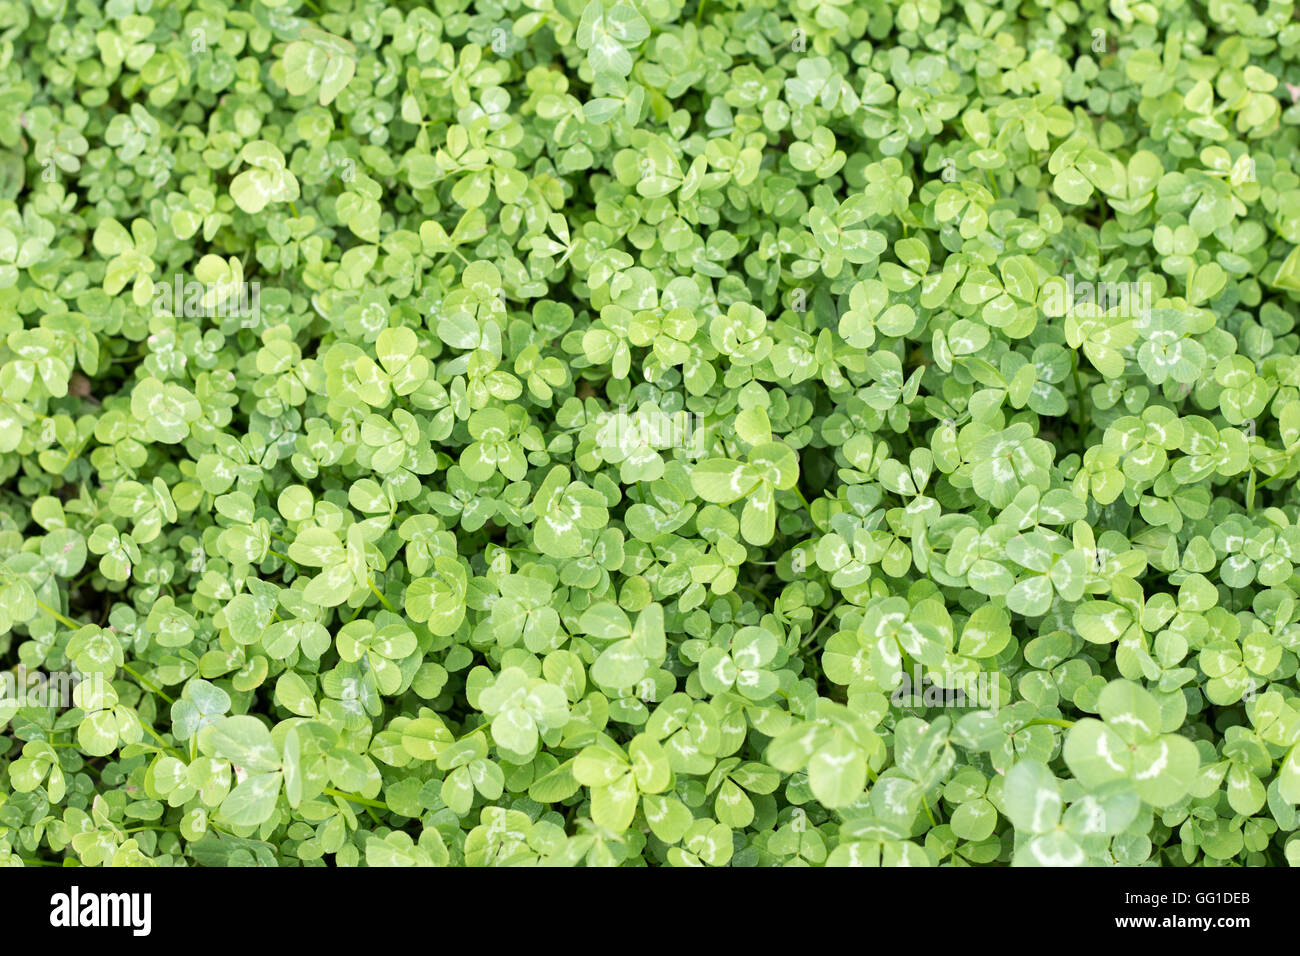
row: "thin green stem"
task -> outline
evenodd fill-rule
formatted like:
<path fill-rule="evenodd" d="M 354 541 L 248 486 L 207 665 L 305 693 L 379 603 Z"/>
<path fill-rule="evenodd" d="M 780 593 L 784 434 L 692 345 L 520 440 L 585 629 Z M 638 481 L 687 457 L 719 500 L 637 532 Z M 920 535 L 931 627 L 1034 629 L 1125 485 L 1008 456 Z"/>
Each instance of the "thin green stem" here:
<path fill-rule="evenodd" d="M 1035 718 L 1022 725 L 1020 729 L 1035 726 L 1049 725 L 1069 729 L 1076 722 L 1057 718 Z"/>
<path fill-rule="evenodd" d="M 792 489 L 803 505 L 808 512 L 810 519 L 812 518 L 811 509 L 809 503 L 804 495 L 796 484 Z"/>
<path fill-rule="evenodd" d="M 161 688 L 154 684 L 127 664 L 123 663 L 121 668 L 133 677 L 145 688 L 156 694 L 169 704 L 174 704 L 174 699 L 167 695 Z"/>
<path fill-rule="evenodd" d="M 1087 405 L 1084 394 L 1077 350 L 1071 350 L 1071 358 L 1072 376 L 1076 398 L 1078 405 L 1076 419 L 1076 423 L 1078 427 L 1080 438 L 1085 437 L 1088 429 L 1088 422 Z"/>
<path fill-rule="evenodd" d="M 185 763 L 185 757 L 183 753 L 166 742 L 166 741 L 161 735 L 142 719 L 139 721 L 143 729 L 153 737 L 159 744 L 164 751 L 175 757 Z"/>
<path fill-rule="evenodd" d="M 371 578 L 367 574 L 367 583 L 370 589 L 375 595 L 386 609 L 393 613 L 397 613 L 397 611 L 380 590 L 376 586 Z"/>
<path fill-rule="evenodd" d="M 60 474 L 68 468 L 76 457 L 79 456 L 85 445 L 84 441 L 75 446 L 69 452 L 63 464 L 59 470 Z"/>
<path fill-rule="evenodd" d="M 809 646 L 837 609 L 844 603 L 843 598 L 834 604 L 826 613 L 818 624 L 810 634 L 801 643 L 801 648 Z"/>
<path fill-rule="evenodd" d="M 83 625 L 73 621 L 49 605 L 37 598 L 36 603 L 39 608 L 47 614 L 55 619 L 71 630 L 79 630 Z"/>
<path fill-rule="evenodd" d="M 330 796 L 347 800 L 367 807 L 374 808 L 386 811 L 389 809 L 386 804 L 341 791 L 331 788 L 324 788 L 323 793 Z"/>
<path fill-rule="evenodd" d="M 1265 487 L 1272 481 L 1281 475 L 1283 472 L 1279 472 L 1273 475 L 1265 477 L 1263 480 L 1258 482 L 1256 487 L 1261 488 Z"/>

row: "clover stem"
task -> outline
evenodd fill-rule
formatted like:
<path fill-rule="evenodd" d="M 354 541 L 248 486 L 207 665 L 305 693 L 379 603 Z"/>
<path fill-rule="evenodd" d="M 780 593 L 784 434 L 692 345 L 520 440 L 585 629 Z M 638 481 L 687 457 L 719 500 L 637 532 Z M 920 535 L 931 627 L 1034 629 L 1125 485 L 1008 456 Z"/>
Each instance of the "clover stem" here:
<path fill-rule="evenodd" d="M 698 26 L 701 22 L 702 15 L 707 5 L 707 0 L 699 0 L 699 1 L 695 18 L 695 22 Z"/>
<path fill-rule="evenodd" d="M 321 8 L 312 0 L 303 0 L 303 3 L 318 15 L 322 14 Z"/>
<path fill-rule="evenodd" d="M 1061 727 L 1067 729 L 1074 726 L 1075 722 L 1067 720 L 1055 718 L 1035 718 L 1023 724 L 1020 729 L 1035 726 L 1048 725 Z"/>
<path fill-rule="evenodd" d="M 393 606 L 376 586 L 371 578 L 367 574 L 367 583 L 370 589 L 375 595 L 386 609 L 393 613 L 397 613 Z"/>
<path fill-rule="evenodd" d="M 802 492 L 796 484 L 792 489 L 801 502 L 815 528 L 817 527 L 816 521 L 812 514 L 810 504 Z"/>
<path fill-rule="evenodd" d="M 186 762 L 184 754 L 167 743 L 163 737 L 148 724 L 144 720 L 139 720 L 140 726 L 156 740 L 157 740 L 163 750 L 182 762 Z"/>
<path fill-rule="evenodd" d="M 61 623 L 66 627 L 73 630 L 79 630 L 83 625 L 73 621 L 59 612 L 49 605 L 37 598 L 36 603 L 41 610 Z"/>
<path fill-rule="evenodd" d="M 145 688 L 156 694 L 169 704 L 174 704 L 174 699 L 168 696 L 161 688 L 154 684 L 134 669 L 123 662 L 121 668 L 133 677 Z"/>
<path fill-rule="evenodd" d="M 358 796 L 354 794 L 344 792 L 331 788 L 324 788 L 322 792 L 327 795 L 343 799 L 371 808 L 375 808 L 386 811 L 389 809 L 387 805 L 383 803 Z"/>
<path fill-rule="evenodd" d="M 68 468 L 76 457 L 80 454 L 86 443 L 83 441 L 74 446 L 69 452 L 62 466 L 59 470 L 60 474 Z"/>
<path fill-rule="evenodd" d="M 830 618 L 834 612 L 845 602 L 842 598 L 826 612 L 822 619 L 816 627 L 801 644 L 801 648 L 809 646 L 820 631 Z"/>
<path fill-rule="evenodd" d="M 922 800 L 922 804 L 931 826 L 938 826 L 937 822 L 928 804 L 928 800 L 923 797 Z"/>
<path fill-rule="evenodd" d="M 1071 349 L 1071 358 L 1072 377 L 1078 406 L 1076 421 L 1081 439 L 1086 436 L 1088 421 L 1087 411 L 1082 384 L 1082 378 L 1078 360 L 1078 351 Z"/>

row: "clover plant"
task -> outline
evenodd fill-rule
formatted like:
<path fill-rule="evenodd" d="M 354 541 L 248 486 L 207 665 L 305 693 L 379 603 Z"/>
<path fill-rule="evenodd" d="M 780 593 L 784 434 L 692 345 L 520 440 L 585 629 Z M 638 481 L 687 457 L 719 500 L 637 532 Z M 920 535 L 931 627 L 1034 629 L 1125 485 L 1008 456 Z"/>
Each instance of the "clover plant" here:
<path fill-rule="evenodd" d="M 1300 860 L 1300 21 L 1293 1 L 812 0 L 0 0 L 0 864 L 112 866 L 690 866 L 1285 865 Z"/>

